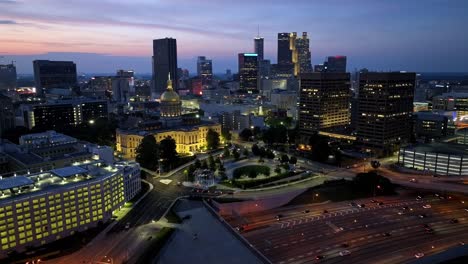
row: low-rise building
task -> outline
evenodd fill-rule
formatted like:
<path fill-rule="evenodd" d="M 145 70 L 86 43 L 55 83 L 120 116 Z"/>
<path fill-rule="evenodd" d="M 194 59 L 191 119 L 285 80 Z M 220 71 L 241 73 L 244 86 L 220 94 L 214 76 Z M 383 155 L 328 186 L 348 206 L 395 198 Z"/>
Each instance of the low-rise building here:
<path fill-rule="evenodd" d="M 133 198 L 141 189 L 140 168 L 138 164 L 133 162 L 127 162 L 110 165 L 97 160 L 89 163 L 82 163 L 71 166 L 35 173 L 0 179 L 0 232 L 1 250 L 0 257 L 6 257 L 6 253 L 10 251 L 22 252 L 30 247 L 37 247 L 72 235 L 76 232 L 87 230 L 111 219 L 113 211 L 117 210 L 127 201 Z"/>

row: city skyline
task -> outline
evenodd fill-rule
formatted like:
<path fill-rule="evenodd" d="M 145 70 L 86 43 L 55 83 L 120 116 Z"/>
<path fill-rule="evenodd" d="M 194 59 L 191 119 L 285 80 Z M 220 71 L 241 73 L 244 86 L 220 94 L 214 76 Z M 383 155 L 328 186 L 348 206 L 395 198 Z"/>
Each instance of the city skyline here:
<path fill-rule="evenodd" d="M 197 56 L 206 56 L 213 59 L 214 73 L 223 72 L 226 68 L 237 69 L 237 54 L 241 52 L 253 52 L 253 40 L 257 35 L 257 27 L 261 28 L 259 35 L 265 39 L 265 58 L 276 64 L 277 32 L 309 32 L 312 64 L 318 64 L 331 55 L 347 55 L 350 69 L 365 67 L 376 70 L 400 70 L 430 72 L 460 72 L 468 70 L 465 62 L 468 58 L 467 36 L 459 33 L 468 22 L 468 18 L 462 14 L 468 3 L 461 1 L 412 1 L 408 3 L 401 1 L 366 1 L 352 2 L 335 0 L 325 4 L 317 1 L 295 1 L 293 5 L 279 1 L 263 1 L 234 3 L 207 0 L 190 2 L 180 1 L 160 1 L 156 3 L 146 0 L 128 1 L 59 1 L 55 0 L 33 1 L 2 0 L 0 6 L 3 12 L 0 16 L 0 27 L 3 33 L 0 37 L 0 56 L 5 56 L 4 61 L 16 60 L 19 73 L 32 73 L 32 59 L 71 60 L 76 61 L 79 72 L 113 72 L 118 68 L 131 68 L 140 73 L 151 73 L 152 39 L 172 37 L 178 40 L 179 66 L 195 73 Z"/>

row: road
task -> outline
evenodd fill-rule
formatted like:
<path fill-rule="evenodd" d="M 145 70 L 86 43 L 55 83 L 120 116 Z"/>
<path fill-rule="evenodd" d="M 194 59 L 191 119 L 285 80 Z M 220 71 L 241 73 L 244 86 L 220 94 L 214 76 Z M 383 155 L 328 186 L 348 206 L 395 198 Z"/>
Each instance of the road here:
<path fill-rule="evenodd" d="M 274 263 L 344 263 L 405 263 L 415 260 L 414 254 L 420 252 L 429 255 L 445 250 L 456 245 L 463 240 L 468 240 L 468 214 L 465 210 L 466 206 L 457 197 L 450 200 L 441 200 L 431 197 L 418 201 L 411 197 L 387 197 L 379 198 L 384 204 L 380 206 L 375 203 L 371 203 L 369 199 L 363 199 L 355 202 L 367 204 L 365 208 L 350 207 L 346 202 L 299 206 L 280 208 L 258 214 L 253 214 L 242 216 L 243 220 L 248 223 L 246 230 L 243 234 L 246 239 Z M 434 230 L 434 234 L 430 234 L 425 231 L 423 224 L 427 224 Z M 339 256 L 339 251 L 348 250 L 352 253 L 343 257 Z M 228 219 L 233 226 L 239 224 L 237 219 Z M 450 223 L 450 218 L 457 218 L 460 223 Z M 314 260 L 317 255 L 325 256 L 321 261 Z M 429 209 L 421 208 L 424 204 L 429 204 L 433 207 Z M 283 215 L 280 221 L 275 220 L 278 213 Z M 418 214 L 427 214 L 427 218 L 419 218 Z M 403 210 L 402 206 L 407 206 L 413 210 Z M 342 246 L 343 242 L 349 245 L 346 248 Z M 383 233 L 390 233 L 387 238 Z M 310 213 L 302 213 L 307 209 Z M 322 211 L 328 209 L 328 214 Z M 398 212 L 404 213 L 399 216 Z"/>

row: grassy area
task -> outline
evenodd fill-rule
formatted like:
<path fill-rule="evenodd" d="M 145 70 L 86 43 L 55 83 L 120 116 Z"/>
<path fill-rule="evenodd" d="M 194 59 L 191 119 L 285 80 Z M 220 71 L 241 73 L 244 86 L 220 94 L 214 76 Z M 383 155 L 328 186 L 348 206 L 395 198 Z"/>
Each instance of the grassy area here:
<path fill-rule="evenodd" d="M 268 166 L 258 165 L 249 165 L 245 166 L 234 169 L 233 173 L 233 177 L 234 179 L 238 179 L 242 176 L 247 176 L 250 178 L 255 178 L 259 175 L 261 174 L 267 176 L 271 175 L 270 174 L 270 169 Z"/>
<path fill-rule="evenodd" d="M 182 221 L 180 217 L 175 213 L 173 209 L 175 206 L 176 205 L 172 206 L 168 212 L 165 217 L 167 219 L 169 223 L 173 223 L 178 224 L 182 223 Z"/>
<path fill-rule="evenodd" d="M 276 181 L 289 177 L 294 176 L 294 173 L 286 172 L 281 174 L 280 174 L 266 178 L 256 179 L 252 179 L 247 181 L 231 180 L 227 180 L 221 183 L 222 184 L 228 187 L 246 189 L 258 187 L 260 185 L 262 185 Z"/>
<path fill-rule="evenodd" d="M 142 255 L 140 255 L 135 263 L 152 263 L 166 243 L 171 236 L 175 229 L 167 227 L 163 227 L 156 235 L 155 237 L 151 239 L 150 245 L 147 248 Z"/>

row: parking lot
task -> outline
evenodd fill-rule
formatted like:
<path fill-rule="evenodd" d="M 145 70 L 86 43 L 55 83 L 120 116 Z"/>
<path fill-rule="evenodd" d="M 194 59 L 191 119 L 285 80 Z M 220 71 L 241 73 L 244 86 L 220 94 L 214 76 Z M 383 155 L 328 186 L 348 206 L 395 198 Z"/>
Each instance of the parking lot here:
<path fill-rule="evenodd" d="M 413 261 L 418 257 L 422 258 L 458 245 L 462 242 L 468 242 L 468 204 L 461 203 L 466 197 L 455 196 L 442 199 L 433 195 L 427 195 L 418 200 L 416 196 L 380 197 L 376 200 L 370 199 L 363 199 L 350 202 L 326 203 L 284 207 L 260 213 L 236 216 L 227 219 L 233 227 L 237 227 L 245 238 L 255 247 L 274 263 L 344 263 L 378 263 L 403 263 Z"/>

